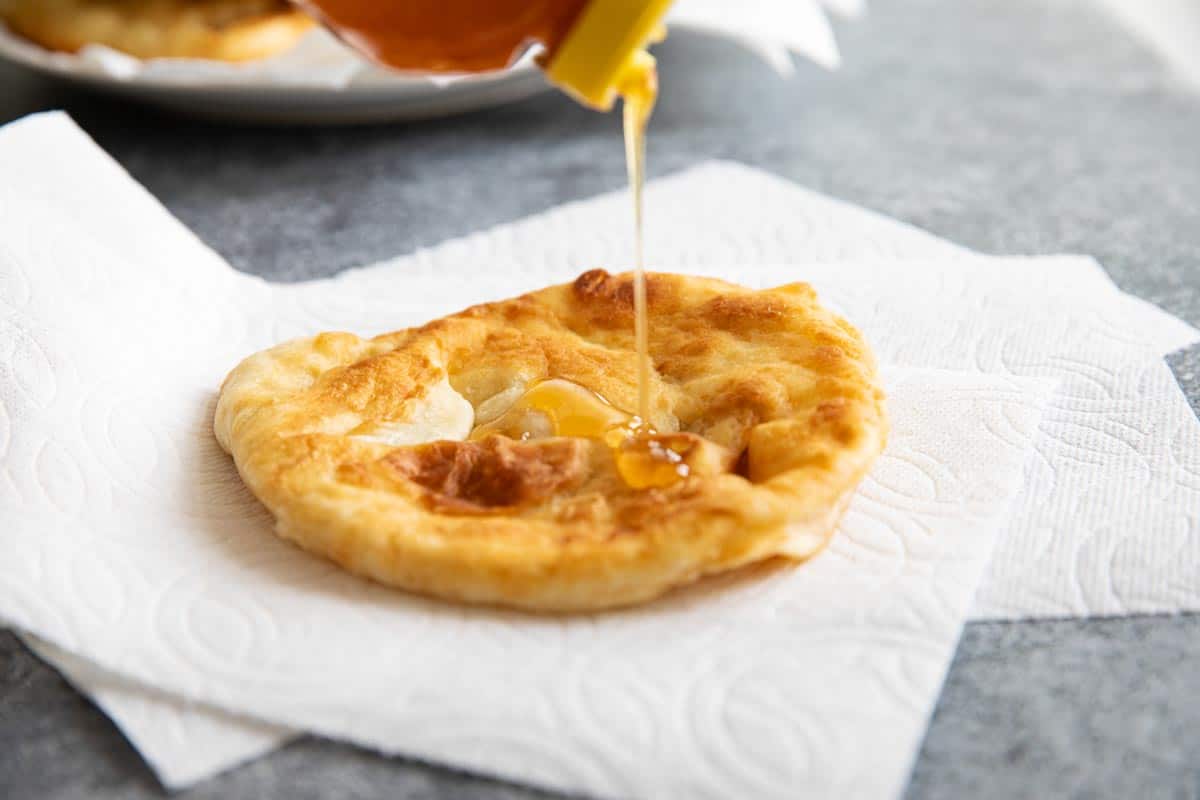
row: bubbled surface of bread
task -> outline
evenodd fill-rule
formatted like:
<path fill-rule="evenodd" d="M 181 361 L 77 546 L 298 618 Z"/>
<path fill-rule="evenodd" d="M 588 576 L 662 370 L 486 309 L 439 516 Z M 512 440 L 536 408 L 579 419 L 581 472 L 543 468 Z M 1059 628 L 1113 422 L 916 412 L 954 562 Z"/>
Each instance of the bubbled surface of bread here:
<path fill-rule="evenodd" d="M 73 53 L 90 44 L 101 44 L 139 58 L 191 58 L 233 61 L 244 61 L 268 57 L 291 47 L 314 24 L 309 17 L 283 0 L 0 0 L 0 18 L 15 32 L 48 49 Z"/>
<path fill-rule="evenodd" d="M 470 413 L 497 396 L 514 398 L 541 380 L 560 377 L 590 389 L 623 411 L 636 409 L 632 277 L 595 270 L 568 284 L 473 308 L 416 328 L 364 340 L 349 333 L 327 333 L 277 346 L 244 360 L 224 381 L 215 418 L 216 437 L 232 456 L 244 481 L 274 515 L 280 535 L 363 576 L 400 588 L 455 600 L 545 611 L 589 610 L 644 602 L 678 585 L 778 555 L 804 559 L 825 546 L 854 489 L 884 446 L 887 424 L 873 356 L 856 329 L 819 305 L 812 288 L 800 283 L 757 292 L 716 280 L 664 274 L 648 275 L 653 408 L 650 422 L 660 431 L 694 433 L 728 454 L 727 470 L 705 470 L 662 489 L 633 490 L 620 479 L 608 445 L 593 439 L 556 437 L 521 442 L 501 436 L 461 442 L 465 428 L 447 397 Z M 411 441 L 412 420 L 426 420 L 425 443 L 392 444 L 378 431 L 402 428 Z"/>

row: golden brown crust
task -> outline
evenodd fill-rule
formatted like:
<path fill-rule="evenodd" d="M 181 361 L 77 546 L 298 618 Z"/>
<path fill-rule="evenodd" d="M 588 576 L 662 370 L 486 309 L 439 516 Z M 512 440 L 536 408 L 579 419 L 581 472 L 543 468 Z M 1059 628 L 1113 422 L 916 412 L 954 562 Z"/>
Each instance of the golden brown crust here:
<path fill-rule="evenodd" d="M 588 467 L 585 441 L 578 439 L 558 438 L 535 442 L 522 442 L 495 435 L 483 441 L 440 441 L 395 450 L 377 463 L 394 479 L 383 485 L 393 485 L 396 478 L 409 481 L 427 491 L 420 499 L 428 509 L 449 513 L 511 513 L 535 503 L 542 502 L 581 483 Z"/>
<path fill-rule="evenodd" d="M 139 58 L 193 58 L 232 61 L 245 61 L 267 57 L 288 49 L 313 25 L 312 20 L 283 0 L 0 0 L 0 18 L 15 32 L 48 49 L 72 53 L 89 44 L 102 44 Z"/>
<path fill-rule="evenodd" d="M 654 401 L 651 422 L 659 431 L 695 434 L 682 439 L 704 466 L 667 488 L 634 490 L 620 480 L 610 448 L 593 439 L 549 438 L 520 443 L 498 435 L 477 441 L 412 442 L 414 420 L 431 421 L 427 438 L 465 438 L 472 411 L 498 395 L 516 398 L 524 389 L 550 377 L 574 381 L 627 411 L 637 403 L 631 277 L 592 271 L 569 284 L 470 309 L 423 326 L 366 340 L 342 332 L 291 342 L 250 357 L 232 372 L 222 388 L 214 429 L 248 485 L 276 517 L 281 535 L 354 571 L 390 585 L 452 599 L 541 610 L 585 610 L 639 603 L 697 578 L 781 554 L 803 559 L 826 543 L 854 488 L 883 447 L 887 425 L 873 357 L 855 329 L 818 305 L 813 291 L 801 283 L 758 292 L 710 279 L 660 274 L 648 275 Z"/>

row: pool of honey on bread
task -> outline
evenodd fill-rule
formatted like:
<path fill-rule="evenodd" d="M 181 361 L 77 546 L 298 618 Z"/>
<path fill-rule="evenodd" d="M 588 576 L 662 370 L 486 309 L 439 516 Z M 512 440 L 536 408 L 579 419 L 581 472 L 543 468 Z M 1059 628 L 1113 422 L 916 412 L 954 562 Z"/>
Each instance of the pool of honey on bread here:
<path fill-rule="evenodd" d="M 717 454 L 717 446 L 686 434 L 657 432 L 639 417 L 619 410 L 598 394 L 578 384 L 553 377 L 538 383 L 499 416 L 492 419 L 487 408 L 480 413 L 469 439 L 479 441 L 497 434 L 522 441 L 553 437 L 583 437 L 603 441 L 612 451 L 617 472 L 627 485 L 637 490 L 667 486 L 692 474 L 695 469 L 711 468 L 715 464 L 732 464 L 732 454 Z M 639 352 L 639 398 L 642 392 L 642 366 Z M 649 414 L 647 403 L 639 413 Z"/>

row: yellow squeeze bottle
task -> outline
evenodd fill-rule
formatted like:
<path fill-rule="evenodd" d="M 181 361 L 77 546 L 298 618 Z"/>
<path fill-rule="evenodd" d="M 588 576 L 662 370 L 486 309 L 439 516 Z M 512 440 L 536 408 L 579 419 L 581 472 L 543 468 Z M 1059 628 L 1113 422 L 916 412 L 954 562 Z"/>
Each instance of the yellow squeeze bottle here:
<path fill-rule="evenodd" d="M 639 76 L 653 70 L 654 62 L 645 49 L 648 45 L 660 40 L 664 34 L 663 20 L 673 0 L 591 0 L 584 8 L 559 46 L 551 51 L 543 66 L 547 76 L 553 83 L 584 104 L 602 110 L 611 109 L 617 96 L 625 94 L 628 86 L 639 83 Z"/>

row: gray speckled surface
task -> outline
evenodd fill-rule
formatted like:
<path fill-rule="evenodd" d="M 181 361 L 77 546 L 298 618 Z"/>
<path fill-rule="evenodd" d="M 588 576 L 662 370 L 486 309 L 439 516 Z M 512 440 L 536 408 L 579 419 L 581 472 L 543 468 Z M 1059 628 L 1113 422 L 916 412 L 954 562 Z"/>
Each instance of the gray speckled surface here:
<path fill-rule="evenodd" d="M 701 37 L 677 35 L 660 50 L 666 89 L 650 142 L 651 172 L 659 175 L 713 157 L 742 160 L 985 251 L 1008 254 L 1078 251 L 1097 255 L 1122 287 L 1200 325 L 1200 97 L 1174 85 L 1154 58 L 1085 0 L 873 0 L 871 17 L 839 29 L 847 64 L 833 76 L 806 65 L 787 83 L 730 45 Z M 69 92 L 0 66 L 0 121 L 43 108 L 66 106 L 95 137 L 193 229 L 240 268 L 280 280 L 296 280 L 383 258 L 622 185 L 621 147 L 615 119 L 592 115 L 551 94 L 492 112 L 418 125 L 325 130 L 224 128 L 135 113 L 132 107 Z M 1200 798 L 1200 616 L 968 625 L 914 773 L 909 798 L 1024 797 Z M 7 634 L 0 634 L 0 797 L 105 798 L 159 796 L 154 778 L 103 716 Z M 532 792 L 309 738 L 186 793 L 195 798 L 265 797 L 538 797 Z M 1169 359 L 1195 407 L 1200 408 L 1200 347 Z"/>

